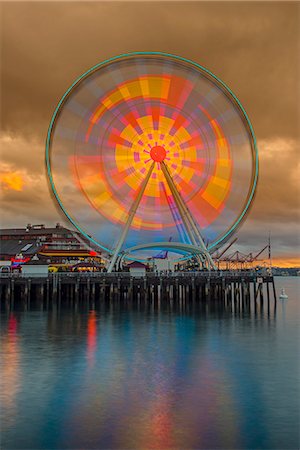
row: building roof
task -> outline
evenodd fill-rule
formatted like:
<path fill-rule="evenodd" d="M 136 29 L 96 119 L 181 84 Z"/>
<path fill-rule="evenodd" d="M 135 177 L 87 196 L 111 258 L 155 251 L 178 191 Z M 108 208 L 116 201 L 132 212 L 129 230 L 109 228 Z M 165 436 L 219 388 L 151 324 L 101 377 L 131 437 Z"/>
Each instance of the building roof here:
<path fill-rule="evenodd" d="M 32 255 L 36 253 L 37 253 L 40 248 L 37 244 L 35 240 L 18 241 L 17 239 L 8 239 L 6 240 L 1 240 L 0 243 L 0 254 L 3 255 L 16 255 L 21 253 L 25 256 L 26 255 Z"/>
<path fill-rule="evenodd" d="M 134 261 L 131 263 L 127 264 L 127 267 L 132 268 L 144 268 L 148 267 L 144 264 L 138 261 Z"/>
<path fill-rule="evenodd" d="M 28 224 L 26 228 L 22 228 L 0 229 L 0 258 L 7 258 L 21 253 L 25 256 L 30 256 L 36 253 L 41 253 L 47 256 L 97 256 L 102 252 L 86 238 L 79 233 L 63 227 L 58 224 L 54 227 L 47 228 L 43 225 L 32 225 Z M 72 248 L 75 244 L 77 248 Z M 66 248 L 66 244 L 70 249 Z"/>
<path fill-rule="evenodd" d="M 42 225 L 31 225 L 33 226 L 29 226 L 22 228 L 10 228 L 0 229 L 0 236 L 5 235 L 13 236 L 24 235 L 29 236 L 34 235 L 34 236 L 38 235 L 57 234 L 63 235 L 72 234 L 72 231 L 66 228 L 61 226 L 51 227 L 48 228 Z"/>

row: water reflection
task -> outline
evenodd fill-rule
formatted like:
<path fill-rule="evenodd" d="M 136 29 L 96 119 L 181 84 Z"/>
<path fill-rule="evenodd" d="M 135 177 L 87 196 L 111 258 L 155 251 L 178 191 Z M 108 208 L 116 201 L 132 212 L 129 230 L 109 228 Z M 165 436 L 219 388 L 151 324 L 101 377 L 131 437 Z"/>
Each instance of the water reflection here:
<path fill-rule="evenodd" d="M 88 310 L 83 304 L 76 309 L 53 309 L 41 312 L 36 304 L 31 311 L 18 311 L 2 314 L 2 372 L 4 381 L 1 387 L 3 448 L 58 449 L 68 448 L 165 449 L 182 449 L 296 448 L 297 432 L 296 369 L 296 364 L 291 355 L 285 359 L 285 366 L 280 363 L 282 347 L 277 341 L 281 338 L 282 320 L 281 310 L 268 307 L 227 308 L 223 306 L 163 302 L 149 305 L 105 303 Z M 283 385 L 282 379 L 289 370 L 289 385 Z M 284 411 L 287 397 L 289 401 L 289 411 Z"/>
<path fill-rule="evenodd" d="M 96 318 L 96 314 L 95 310 L 91 310 L 89 313 L 88 319 L 87 330 L 87 358 L 89 362 L 89 366 L 93 366 L 94 361 L 95 359 L 95 355 L 97 340 L 97 329 Z"/>
<path fill-rule="evenodd" d="M 17 331 L 18 323 L 14 314 L 9 314 L 7 321 L 7 330 L 1 343 L 1 354 L 2 352 L 1 365 L 0 390 L 2 394 L 1 397 L 1 408 L 7 412 L 6 421 L 7 426 L 11 429 L 14 425 L 16 410 L 16 400 L 17 394 L 20 388 L 21 375 L 20 366 L 20 354 Z"/>

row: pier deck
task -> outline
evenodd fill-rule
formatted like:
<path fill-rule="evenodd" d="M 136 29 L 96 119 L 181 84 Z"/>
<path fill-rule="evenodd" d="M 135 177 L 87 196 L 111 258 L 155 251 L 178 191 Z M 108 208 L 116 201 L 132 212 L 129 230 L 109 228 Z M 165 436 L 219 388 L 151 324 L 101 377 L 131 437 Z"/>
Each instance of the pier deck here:
<path fill-rule="evenodd" d="M 273 276 L 269 275 L 260 275 L 247 271 L 243 272 L 223 271 L 218 272 L 180 272 L 158 275 L 150 272 L 141 277 L 132 277 L 128 272 L 108 273 L 52 273 L 47 276 L 16 274 L 0 274 L 0 294 L 1 304 L 12 304 L 16 301 L 28 302 L 39 299 L 48 302 L 66 302 L 115 300 L 141 299 L 146 301 L 159 300 L 176 300 L 181 299 L 196 302 L 247 302 L 259 300 L 263 302 L 265 297 L 269 303 L 272 298 L 276 303 L 276 291 Z"/>

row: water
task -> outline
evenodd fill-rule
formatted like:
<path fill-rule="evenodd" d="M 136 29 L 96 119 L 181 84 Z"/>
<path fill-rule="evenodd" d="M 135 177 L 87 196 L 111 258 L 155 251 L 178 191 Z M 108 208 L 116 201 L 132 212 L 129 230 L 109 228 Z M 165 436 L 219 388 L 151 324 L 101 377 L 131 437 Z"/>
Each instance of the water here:
<path fill-rule="evenodd" d="M 300 286 L 300 278 L 277 278 L 277 292 L 284 286 L 289 297 L 288 301 L 278 301 L 276 311 L 272 304 L 269 310 L 241 314 L 217 310 L 209 312 L 176 307 L 145 308 L 139 307 L 115 308 L 109 305 L 97 310 L 76 310 L 44 311 L 37 310 L 1 312 L 1 444 L 3 449 L 264 449 L 299 449 L 298 338 L 298 305 Z"/>

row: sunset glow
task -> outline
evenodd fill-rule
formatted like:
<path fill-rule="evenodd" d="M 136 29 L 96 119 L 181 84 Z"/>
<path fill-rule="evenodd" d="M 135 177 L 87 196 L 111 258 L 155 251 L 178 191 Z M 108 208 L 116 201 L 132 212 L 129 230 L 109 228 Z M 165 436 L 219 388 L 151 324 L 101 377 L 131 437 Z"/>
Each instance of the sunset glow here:
<path fill-rule="evenodd" d="M 272 264 L 274 266 L 284 268 L 288 268 L 286 267 L 293 268 L 300 268 L 300 258 L 287 258 L 283 259 L 273 259 Z"/>

